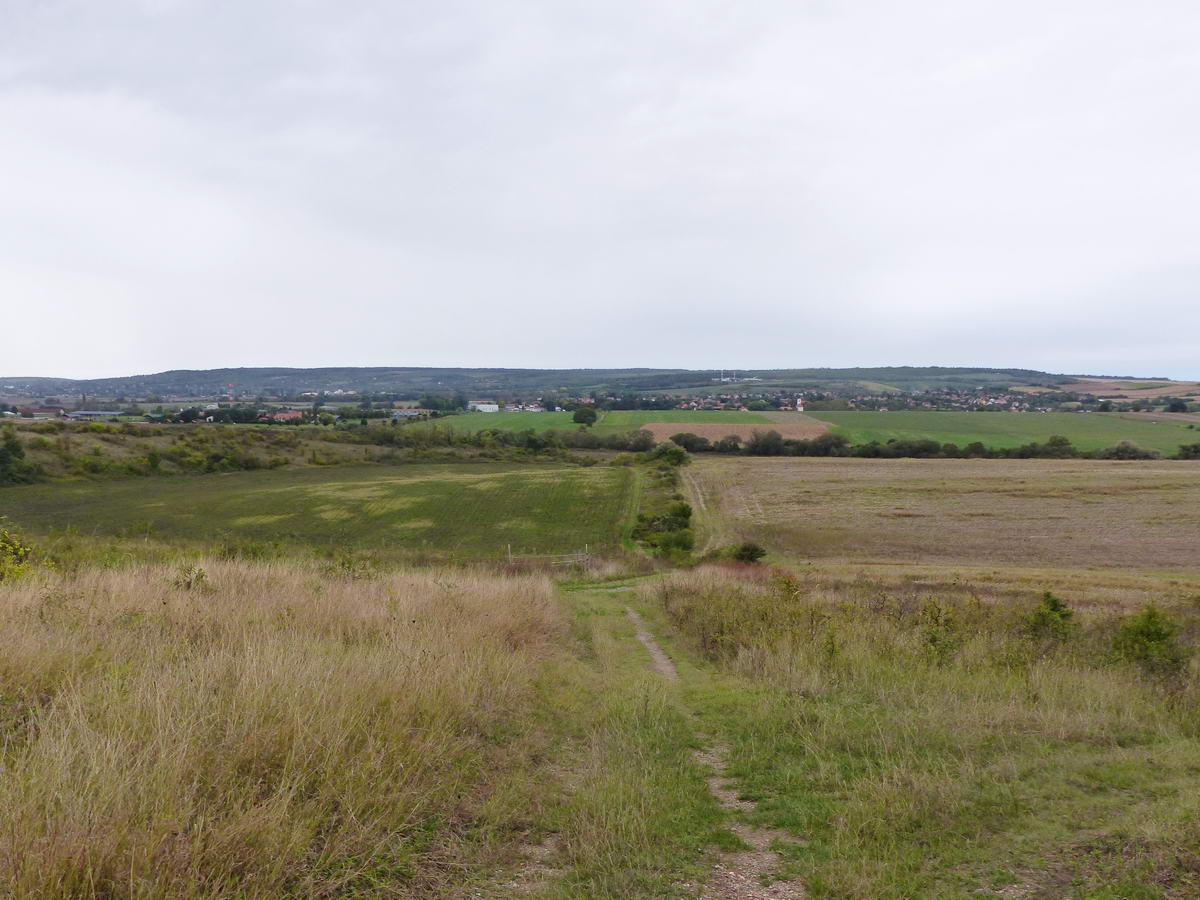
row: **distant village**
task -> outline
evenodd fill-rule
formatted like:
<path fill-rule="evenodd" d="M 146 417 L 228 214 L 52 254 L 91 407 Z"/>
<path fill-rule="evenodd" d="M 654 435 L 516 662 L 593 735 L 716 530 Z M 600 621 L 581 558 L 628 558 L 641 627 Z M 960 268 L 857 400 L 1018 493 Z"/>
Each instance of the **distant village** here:
<path fill-rule="evenodd" d="M 1189 411 L 1197 405 L 1183 398 L 1163 397 L 1134 400 L 1074 392 L 1064 388 L 1042 388 L 1035 391 L 1002 390 L 992 387 L 899 391 L 766 390 L 753 384 L 761 379 L 722 374 L 712 380 L 719 385 L 706 392 L 543 394 L 534 397 L 502 396 L 480 397 L 427 395 L 416 397 L 340 389 L 328 391 L 308 390 L 276 398 L 227 394 L 210 397 L 118 397 L 101 402 L 93 398 L 43 398 L 36 402 L 0 403 L 0 416 L 11 418 L 58 418 L 81 421 L 140 421 L 185 423 L 335 424 L 339 422 L 390 419 L 395 423 L 473 413 L 532 413 L 573 411 L 585 405 L 599 410 L 870 411 L 930 410 L 1034 412 Z"/>

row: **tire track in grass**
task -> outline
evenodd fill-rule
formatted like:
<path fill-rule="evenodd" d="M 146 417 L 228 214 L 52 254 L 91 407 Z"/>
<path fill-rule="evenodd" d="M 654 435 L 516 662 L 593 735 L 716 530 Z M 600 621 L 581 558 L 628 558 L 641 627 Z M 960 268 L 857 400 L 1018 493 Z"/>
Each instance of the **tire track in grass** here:
<path fill-rule="evenodd" d="M 762 880 L 779 870 L 780 856 L 770 845 L 777 843 L 798 843 L 783 830 L 762 828 L 738 822 L 730 825 L 730 829 L 748 846 L 748 850 L 723 853 L 704 885 L 686 884 L 682 886 L 704 900 L 799 900 L 807 896 L 803 886 L 795 881 L 778 881 L 765 885 Z M 735 813 L 750 813 L 756 808 L 755 802 L 739 799 L 737 791 L 726 778 L 727 748 L 711 747 L 694 753 L 695 761 L 713 772 L 707 779 L 708 790 L 723 808 Z M 680 680 L 677 667 L 648 630 L 642 617 L 630 607 L 626 607 L 626 615 L 634 625 L 636 637 L 651 657 L 651 668 L 669 682 L 676 683 Z"/>

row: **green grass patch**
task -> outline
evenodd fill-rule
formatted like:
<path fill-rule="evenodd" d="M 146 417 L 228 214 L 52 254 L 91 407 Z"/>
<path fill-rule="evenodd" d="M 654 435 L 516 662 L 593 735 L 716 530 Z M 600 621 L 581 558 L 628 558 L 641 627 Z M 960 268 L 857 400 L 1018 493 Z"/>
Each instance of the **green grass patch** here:
<path fill-rule="evenodd" d="M 993 896 L 1002 887 L 1015 886 L 1015 896 L 1094 897 L 1183 897 L 1200 890 L 1200 766 L 1195 721 L 1196 686 L 1184 679 L 1166 683 L 1108 658 L 1115 622 L 1094 616 L 1054 639 L 1030 632 L 1030 609 L 929 596 L 889 596 L 864 578 L 846 585 L 699 569 L 654 589 L 666 615 L 698 657 L 716 665 L 679 668 L 703 724 L 731 748 L 729 768 L 744 797 L 757 802 L 753 822 L 785 829 L 807 842 L 788 851 L 789 868 L 804 878 L 811 897 L 885 898 Z M 1118 882 L 1123 887 L 1110 895 L 1099 891 Z"/>
<path fill-rule="evenodd" d="M 682 428 L 689 424 L 762 424 L 769 427 L 771 420 L 764 414 L 751 412 L 714 410 L 700 411 L 678 410 L 616 410 L 600 412 L 598 421 L 591 429 L 597 433 L 604 434 L 635 430 L 653 422 L 678 423 Z M 413 424 L 407 427 L 449 426 L 460 432 L 473 433 L 487 429 L 518 431 L 529 429 L 539 432 L 552 429 L 574 429 L 580 427 L 572 421 L 573 412 L 499 412 L 495 413 L 471 413 Z"/>
<path fill-rule="evenodd" d="M 155 537 L 163 540 L 208 541 L 224 536 L 240 540 L 322 545 L 363 549 L 420 551 L 441 557 L 501 556 L 511 544 L 513 553 L 562 553 L 582 550 L 585 544 L 594 552 L 619 551 L 634 479 L 627 468 L 487 464 L 419 464 L 393 468 L 357 466 L 241 472 L 190 478 L 46 483 L 5 489 L 3 510 L 16 524 L 34 534 L 66 529 L 86 535 Z"/>
<path fill-rule="evenodd" d="M 1138 421 L 1103 413 L 1049 413 L 901 411 L 889 412 L 849 411 L 845 412 L 811 412 L 810 416 L 833 425 L 837 433 L 844 435 L 854 444 L 895 439 L 928 439 L 962 446 L 974 442 L 997 448 L 1010 448 L 1036 441 L 1042 442 L 1054 435 L 1065 435 L 1080 450 L 1099 450 L 1126 441 L 1172 456 L 1181 445 L 1198 441 L 1196 430 L 1187 430 L 1186 423 Z"/>

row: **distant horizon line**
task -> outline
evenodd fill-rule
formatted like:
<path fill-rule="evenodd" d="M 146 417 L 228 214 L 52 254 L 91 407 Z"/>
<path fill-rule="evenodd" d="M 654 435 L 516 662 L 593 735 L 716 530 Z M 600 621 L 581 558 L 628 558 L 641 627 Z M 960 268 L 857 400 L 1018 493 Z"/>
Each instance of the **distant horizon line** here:
<path fill-rule="evenodd" d="M 216 366 L 205 368 L 177 368 L 117 375 L 68 376 L 60 375 L 2 375 L 0 381 L 50 380 L 76 382 L 99 381 L 119 379 L 148 378 L 174 373 L 194 372 L 199 374 L 223 371 L 238 372 L 286 371 L 295 372 L 341 370 L 470 371 L 525 372 L 644 372 L 680 373 L 735 372 L 760 373 L 806 371 L 937 369 L 965 371 L 1020 371 L 1059 377 L 1188 382 L 1196 379 L 1162 375 L 1117 374 L 1073 372 L 1059 372 L 1022 366 L 915 364 L 767 367 L 710 366 L 706 367 L 659 366 L 512 366 L 398 365 L 288 365 Z"/>

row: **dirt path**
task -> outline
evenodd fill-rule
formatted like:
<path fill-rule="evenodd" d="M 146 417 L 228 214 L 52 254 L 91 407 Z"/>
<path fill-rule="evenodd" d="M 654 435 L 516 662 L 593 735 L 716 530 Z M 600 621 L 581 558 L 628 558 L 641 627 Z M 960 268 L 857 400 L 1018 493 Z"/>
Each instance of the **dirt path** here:
<path fill-rule="evenodd" d="M 651 668 L 670 681 L 678 681 L 679 677 L 678 672 L 673 662 L 661 648 L 647 629 L 640 615 L 627 606 L 626 612 L 629 619 L 634 623 L 636 636 L 650 655 L 652 662 Z"/>
<path fill-rule="evenodd" d="M 781 869 L 780 845 L 797 844 L 796 838 L 780 830 L 752 826 L 741 820 L 756 809 L 754 802 L 739 798 L 737 786 L 727 775 L 727 748 L 715 745 L 693 754 L 696 763 L 708 771 L 706 782 L 709 793 L 732 817 L 727 827 L 744 842 L 745 849 L 720 854 L 705 879 L 687 883 L 676 882 L 674 886 L 698 900 L 801 900 L 807 896 L 802 884 L 795 881 L 770 881 Z M 457 897 L 461 900 L 495 900 L 508 897 L 550 896 L 570 871 L 569 836 L 555 832 L 539 834 L 531 828 L 517 849 L 515 864 L 505 872 Z M 634 589 L 627 585 L 586 587 L 584 593 L 612 599 L 611 613 L 623 616 L 633 627 L 634 634 L 649 658 L 648 669 L 674 690 L 681 680 L 677 666 L 651 632 L 641 614 L 623 603 L 620 594 Z M 567 795 L 575 793 L 573 763 L 552 773 Z M 685 713 L 695 725 L 695 715 L 689 712 Z M 630 644 L 622 653 L 635 652 Z"/>
<path fill-rule="evenodd" d="M 795 839 L 781 830 L 760 828 L 742 823 L 733 823 L 730 827 L 751 849 L 722 854 L 705 885 L 683 885 L 703 900 L 799 900 L 807 895 L 803 886 L 797 882 L 779 881 L 764 886 L 763 878 L 779 870 L 780 856 L 770 845 L 777 843 L 796 843 Z M 755 808 L 754 802 L 740 799 L 737 791 L 725 775 L 727 750 L 719 746 L 695 752 L 695 759 L 714 773 L 707 778 L 708 789 L 722 807 L 736 813 L 752 812 Z M 631 608 L 626 607 L 626 615 L 634 623 L 636 637 L 646 649 L 652 661 L 651 668 L 669 681 L 678 681 L 679 677 L 676 666 L 647 629 L 641 616 Z"/>
<path fill-rule="evenodd" d="M 698 896 L 704 900 L 798 900 L 807 896 L 803 886 L 795 881 L 778 881 L 764 886 L 762 879 L 779 870 L 780 854 L 770 848 L 773 843 L 795 844 L 796 840 L 786 832 L 775 829 L 760 828 L 742 823 L 734 823 L 729 828 L 751 848 L 744 851 L 723 854 Z M 696 761 L 707 766 L 715 773 L 707 779 L 709 790 L 721 805 L 728 810 L 744 813 L 754 811 L 755 802 L 740 799 L 738 793 L 725 776 L 727 750 L 723 748 L 710 748 L 695 754 Z"/>

